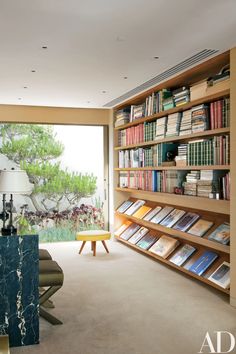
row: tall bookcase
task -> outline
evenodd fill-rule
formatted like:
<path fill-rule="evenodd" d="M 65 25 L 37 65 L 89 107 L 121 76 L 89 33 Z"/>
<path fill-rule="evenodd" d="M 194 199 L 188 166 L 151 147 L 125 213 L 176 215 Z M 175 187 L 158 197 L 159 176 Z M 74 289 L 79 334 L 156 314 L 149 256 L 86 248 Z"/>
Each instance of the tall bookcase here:
<path fill-rule="evenodd" d="M 236 91 L 235 83 L 236 70 L 232 71 L 231 67 L 231 75 L 229 87 L 213 92 L 211 90 L 202 97 L 179 106 L 152 115 L 137 119 L 114 129 L 114 195 L 115 217 L 115 228 L 117 228 L 127 219 L 135 223 L 148 228 L 152 232 L 160 236 L 164 234 L 172 236 L 178 239 L 182 244 L 187 243 L 197 247 L 197 254 L 192 258 L 192 263 L 203 250 L 211 250 L 216 252 L 219 256 L 218 260 L 209 268 L 204 277 L 192 274 L 186 267 L 179 267 L 166 260 L 140 248 L 118 237 L 117 239 L 138 251 L 158 260 L 164 263 L 230 295 L 232 305 L 236 306 L 236 284 L 232 276 L 235 275 L 236 262 L 231 260 L 231 285 L 230 290 L 226 290 L 211 282 L 207 278 L 222 262 L 230 260 L 230 253 L 236 255 L 236 250 L 233 232 L 236 228 L 232 219 L 231 222 L 231 239 L 230 246 L 211 241 L 207 237 L 209 232 L 203 237 L 197 237 L 184 232 L 179 231 L 156 224 L 119 213 L 116 210 L 121 203 L 128 199 L 134 201 L 137 199 L 142 199 L 146 201 L 146 205 L 153 207 L 157 205 L 163 206 L 168 205 L 191 212 L 197 212 L 202 218 L 214 222 L 215 228 L 222 223 L 230 221 L 230 215 L 236 209 L 234 205 L 235 201 L 232 195 L 234 191 L 233 178 L 236 173 L 233 167 L 233 176 L 231 173 L 231 200 L 221 200 L 182 195 L 125 188 L 119 187 L 119 172 L 123 171 L 142 170 L 156 170 L 160 171 L 165 170 L 184 170 L 188 171 L 197 170 L 223 170 L 227 172 L 231 170 L 232 165 L 190 166 L 183 167 L 171 166 L 166 166 L 130 168 L 118 168 L 118 155 L 119 151 L 141 147 L 149 147 L 158 144 L 168 142 L 187 142 L 194 139 L 198 139 L 231 134 L 231 157 L 236 151 L 236 143 L 232 141 L 232 131 L 236 129 L 232 118 L 235 111 Z M 209 130 L 184 136 L 178 136 L 165 138 L 157 141 L 148 141 L 130 145 L 122 146 L 118 146 L 118 132 L 125 129 L 142 123 L 155 121 L 160 118 L 176 112 L 181 112 L 203 103 L 210 103 L 226 97 L 230 97 L 230 114 L 231 118 L 230 127 Z M 236 61 L 236 49 L 233 49 L 204 62 L 153 88 L 123 103 L 115 108 L 115 112 L 128 106 L 141 104 L 149 96 L 153 93 L 166 88 L 171 89 L 183 86 L 190 86 L 198 82 L 216 74 L 226 65 Z"/>

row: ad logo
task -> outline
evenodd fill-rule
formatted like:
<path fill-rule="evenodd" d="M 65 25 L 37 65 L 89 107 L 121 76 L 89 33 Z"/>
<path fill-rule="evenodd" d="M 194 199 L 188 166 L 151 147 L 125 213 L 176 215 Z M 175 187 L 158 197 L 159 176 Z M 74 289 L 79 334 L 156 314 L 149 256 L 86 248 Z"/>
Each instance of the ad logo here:
<path fill-rule="evenodd" d="M 215 334 L 216 332 L 216 340 L 212 340 L 210 335 L 207 331 L 200 350 L 198 353 L 214 353 L 218 354 L 229 353 L 235 348 L 235 343 L 236 343 L 234 335 L 232 333 L 225 331 L 214 331 Z M 222 348 L 222 340 L 223 336 L 229 340 L 229 348 Z M 214 347 L 214 343 L 216 342 L 215 346 Z M 223 349 L 225 350 L 227 351 L 223 351 Z"/>

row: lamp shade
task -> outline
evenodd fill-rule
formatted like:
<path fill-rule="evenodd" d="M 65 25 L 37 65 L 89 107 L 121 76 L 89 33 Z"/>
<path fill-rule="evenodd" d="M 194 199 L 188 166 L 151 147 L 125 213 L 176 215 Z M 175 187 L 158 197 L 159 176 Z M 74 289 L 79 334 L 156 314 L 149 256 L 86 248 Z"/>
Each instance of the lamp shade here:
<path fill-rule="evenodd" d="M 29 181 L 28 177 L 25 171 L 23 170 L 18 170 L 14 169 L 8 170 L 5 169 L 0 172 L 0 193 L 5 194 L 30 194 L 33 188 L 33 186 Z"/>

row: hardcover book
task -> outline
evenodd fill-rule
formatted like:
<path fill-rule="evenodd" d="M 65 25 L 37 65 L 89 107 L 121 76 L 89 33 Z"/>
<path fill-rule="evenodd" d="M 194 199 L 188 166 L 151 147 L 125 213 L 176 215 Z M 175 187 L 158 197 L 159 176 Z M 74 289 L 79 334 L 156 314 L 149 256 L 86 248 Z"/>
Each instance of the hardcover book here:
<path fill-rule="evenodd" d="M 212 227 L 213 223 L 213 222 L 201 219 L 200 219 L 188 230 L 188 234 L 189 233 L 193 235 L 201 237 L 204 236 L 207 231 Z"/>
<path fill-rule="evenodd" d="M 201 275 L 207 270 L 214 261 L 218 258 L 218 254 L 214 253 L 216 252 L 209 251 L 205 251 L 200 258 L 198 258 L 194 264 L 188 270 L 200 276 Z"/>
<path fill-rule="evenodd" d="M 143 219 L 143 220 L 148 221 L 150 221 L 155 215 L 156 217 L 157 212 L 158 214 L 159 212 L 162 208 L 163 207 L 158 206 L 156 207 L 147 214 Z"/>
<path fill-rule="evenodd" d="M 230 264 L 227 262 L 223 262 L 208 278 L 208 279 L 221 287 L 225 289 L 228 289 L 230 285 Z"/>
<path fill-rule="evenodd" d="M 142 239 L 138 241 L 136 245 L 141 248 L 146 250 L 150 248 L 158 239 L 158 237 L 150 235 L 152 234 L 149 234 L 149 233 L 145 235 Z"/>
<path fill-rule="evenodd" d="M 131 201 L 125 201 L 125 202 L 121 204 L 117 210 L 118 212 L 123 213 L 134 203 Z"/>
<path fill-rule="evenodd" d="M 172 253 L 179 244 L 179 241 L 171 237 L 164 235 L 160 237 L 160 239 L 148 250 L 151 252 L 165 259 L 166 258 Z"/>
<path fill-rule="evenodd" d="M 125 240 L 128 240 L 133 234 L 139 230 L 140 226 L 134 223 L 133 223 L 120 235 L 120 239 L 121 238 Z"/>
<path fill-rule="evenodd" d="M 165 207 L 155 216 L 149 221 L 155 223 L 156 223 L 156 224 L 163 220 L 174 208 L 172 207 L 167 206 Z"/>
<path fill-rule="evenodd" d="M 230 224 L 226 222 L 216 228 L 208 237 L 208 239 L 225 245 L 229 243 L 230 239 Z"/>
<path fill-rule="evenodd" d="M 146 214 L 150 212 L 151 208 L 152 207 L 145 206 L 145 205 L 143 206 L 136 211 L 132 216 L 138 218 L 142 219 Z"/>
<path fill-rule="evenodd" d="M 143 200 L 136 200 L 125 212 L 126 215 L 132 215 L 134 213 L 141 207 L 145 204 L 145 201 Z"/>
<path fill-rule="evenodd" d="M 125 221 L 125 223 L 124 223 L 115 231 L 115 235 L 118 236 L 119 236 L 133 223 L 130 221 Z"/>
<path fill-rule="evenodd" d="M 173 229 L 183 231 L 181 232 L 185 232 L 201 217 L 198 214 L 194 213 L 188 212 L 174 225 Z"/>
<path fill-rule="evenodd" d="M 171 262 L 179 266 L 181 266 L 196 250 L 197 249 L 188 244 L 186 244 L 178 250 L 169 260 Z"/>
<path fill-rule="evenodd" d="M 129 240 L 130 243 L 135 244 L 144 236 L 148 233 L 149 230 L 147 228 L 143 227 L 142 227 L 134 234 L 133 235 Z"/>
<path fill-rule="evenodd" d="M 185 211 L 177 209 L 174 209 L 161 223 L 160 221 L 160 225 L 165 226 L 170 228 L 171 227 L 186 213 Z"/>

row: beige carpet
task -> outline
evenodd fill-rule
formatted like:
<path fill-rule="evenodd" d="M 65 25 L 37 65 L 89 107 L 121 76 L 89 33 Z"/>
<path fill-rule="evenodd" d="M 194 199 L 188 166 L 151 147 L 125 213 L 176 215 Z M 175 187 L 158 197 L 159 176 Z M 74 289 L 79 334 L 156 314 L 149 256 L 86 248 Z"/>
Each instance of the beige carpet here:
<path fill-rule="evenodd" d="M 107 255 L 102 245 L 98 245 L 97 257 L 93 257 L 87 243 L 82 255 L 78 255 L 79 242 L 48 244 L 44 246 L 52 253 L 54 259 L 58 261 L 65 273 L 65 282 L 63 288 L 54 297 L 56 308 L 51 311 L 65 323 L 61 326 L 52 326 L 42 319 L 40 320 L 41 334 L 41 341 L 39 345 L 11 349 L 11 353 L 40 354 L 184 354 L 196 354 L 200 350 L 206 331 L 210 333 L 215 343 L 214 330 L 224 330 L 236 334 L 236 310 L 231 307 L 228 302 L 228 297 L 163 265 L 148 258 L 117 242 L 108 242 L 111 253 Z"/>

